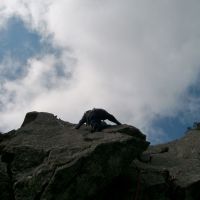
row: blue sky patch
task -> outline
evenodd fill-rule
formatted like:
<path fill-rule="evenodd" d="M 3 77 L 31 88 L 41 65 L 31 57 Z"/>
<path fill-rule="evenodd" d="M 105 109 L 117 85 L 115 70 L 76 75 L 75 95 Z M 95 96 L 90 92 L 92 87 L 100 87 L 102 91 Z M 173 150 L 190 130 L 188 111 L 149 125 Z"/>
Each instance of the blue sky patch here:
<path fill-rule="evenodd" d="M 155 120 L 154 121 L 152 124 L 154 128 L 155 131 L 157 131 L 157 130 L 162 132 L 166 134 L 159 136 L 158 140 L 160 140 L 164 142 L 170 141 L 178 138 L 186 132 L 187 128 L 187 124 L 184 124 L 181 119 L 181 115 L 179 115 L 175 117 L 160 117 Z M 157 135 L 154 133 L 152 133 L 152 135 Z M 188 126 L 190 125 L 188 122 Z M 157 140 L 155 139 L 154 139 L 155 141 Z"/>
<path fill-rule="evenodd" d="M 13 17 L 7 22 L 7 26 L 0 31 L 0 63 L 4 62 L 1 66 L 1 73 L 0 78 L 2 79 L 13 80 L 23 75 L 26 71 L 25 67 L 28 59 L 32 57 L 40 56 L 48 53 L 59 54 L 60 50 L 55 48 L 51 45 L 50 41 L 44 39 L 36 32 L 29 30 L 25 25 L 19 18 Z M 14 60 L 15 66 L 6 67 L 10 65 L 8 64 L 9 60 Z M 13 65 L 13 61 L 12 63 L 11 64 Z M 5 69 L 4 67 L 5 64 Z"/>
<path fill-rule="evenodd" d="M 161 139 L 164 143 L 165 142 L 180 138 L 182 136 L 187 132 L 188 128 L 192 128 L 195 121 L 196 122 L 200 122 L 200 89 L 199 84 L 200 86 L 200 80 L 198 79 L 199 75 L 196 80 L 193 84 L 189 86 L 186 92 L 184 93 L 182 98 L 183 100 L 182 105 L 183 103 L 182 110 L 178 112 L 175 116 L 165 117 L 159 116 L 153 121 L 152 126 L 153 126 L 155 130 L 159 130 L 164 133 L 165 133 Z M 150 135 L 155 135 L 154 133 L 150 133 Z"/>

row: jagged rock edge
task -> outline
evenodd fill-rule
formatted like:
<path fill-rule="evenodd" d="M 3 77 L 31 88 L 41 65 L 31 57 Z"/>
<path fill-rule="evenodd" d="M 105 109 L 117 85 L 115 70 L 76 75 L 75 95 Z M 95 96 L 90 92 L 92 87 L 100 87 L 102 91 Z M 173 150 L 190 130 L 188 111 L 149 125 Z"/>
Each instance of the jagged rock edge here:
<path fill-rule="evenodd" d="M 51 184 L 53 184 L 53 181 L 56 175 L 63 169 L 69 171 L 71 167 L 76 168 L 77 173 L 76 173 L 67 181 L 66 185 L 69 186 L 73 180 L 81 174 L 80 172 L 82 168 L 83 170 L 84 168 L 87 163 L 87 161 L 90 161 L 93 156 L 98 153 L 97 151 L 102 148 L 102 146 L 106 147 L 110 147 L 110 145 L 118 143 L 119 144 L 122 146 L 124 146 L 129 142 L 131 143 L 132 141 L 130 140 L 135 140 L 135 138 L 133 136 L 132 139 L 125 140 L 120 142 L 117 142 L 103 143 L 99 145 L 97 145 L 88 151 L 88 149 L 84 150 L 87 152 L 84 156 L 80 156 L 71 162 L 70 163 L 68 162 L 64 164 L 57 165 L 54 170 L 51 177 L 41 195 L 42 198 L 43 194 L 48 190 L 49 185 L 51 188 Z M 131 163 L 132 159 L 130 158 L 129 164 Z M 90 155 L 89 157 L 87 156 Z M 37 200 L 36 198 L 35 200 Z M 128 168 L 128 165 L 127 166 Z"/>

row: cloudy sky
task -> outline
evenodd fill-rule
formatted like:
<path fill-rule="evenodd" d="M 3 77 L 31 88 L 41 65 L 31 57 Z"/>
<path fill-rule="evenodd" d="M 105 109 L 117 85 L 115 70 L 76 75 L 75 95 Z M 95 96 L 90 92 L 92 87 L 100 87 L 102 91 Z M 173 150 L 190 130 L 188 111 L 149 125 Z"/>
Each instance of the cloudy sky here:
<path fill-rule="evenodd" d="M 76 123 L 81 117 L 84 111 L 96 107 L 104 108 L 116 116 L 121 122 L 133 125 L 141 129 L 152 143 L 158 143 L 168 141 L 179 137 L 183 135 L 188 126 L 192 126 L 193 122 L 200 120 L 200 89 L 199 85 L 200 65 L 200 23 L 199 16 L 200 0 L 169 0 L 165 1 L 155 0 L 50 0 L 0 0 L 0 7 L 0 131 L 4 132 L 20 127 L 26 112 L 33 110 L 51 112 L 66 121 Z"/>

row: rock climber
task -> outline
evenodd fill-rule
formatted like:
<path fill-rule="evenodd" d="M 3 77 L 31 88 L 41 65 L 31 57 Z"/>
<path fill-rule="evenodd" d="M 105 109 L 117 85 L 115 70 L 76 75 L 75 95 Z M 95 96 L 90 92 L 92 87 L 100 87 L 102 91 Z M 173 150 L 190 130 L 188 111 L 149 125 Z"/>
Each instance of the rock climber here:
<path fill-rule="evenodd" d="M 85 112 L 83 116 L 79 122 L 75 127 L 77 129 L 78 129 L 85 123 L 87 124 L 85 125 L 91 126 L 91 132 L 100 131 L 104 128 L 106 127 L 106 123 L 102 120 L 108 120 L 118 125 L 121 125 L 121 123 L 111 114 L 106 111 L 106 110 L 98 108 L 94 108 L 91 110 L 89 110 Z"/>

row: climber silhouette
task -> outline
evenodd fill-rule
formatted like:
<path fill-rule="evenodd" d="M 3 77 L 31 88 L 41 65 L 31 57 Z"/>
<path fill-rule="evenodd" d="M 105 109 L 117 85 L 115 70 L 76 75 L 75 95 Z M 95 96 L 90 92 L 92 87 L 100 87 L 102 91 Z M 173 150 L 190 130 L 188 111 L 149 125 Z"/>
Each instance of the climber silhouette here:
<path fill-rule="evenodd" d="M 78 129 L 85 123 L 87 124 L 85 125 L 91 126 L 91 132 L 100 131 L 104 128 L 105 128 L 107 124 L 102 120 L 108 120 L 118 125 L 121 125 L 121 123 L 112 115 L 106 111 L 107 110 L 94 108 L 91 110 L 89 110 L 85 112 L 83 116 L 79 122 L 75 127 L 77 129 Z"/>

